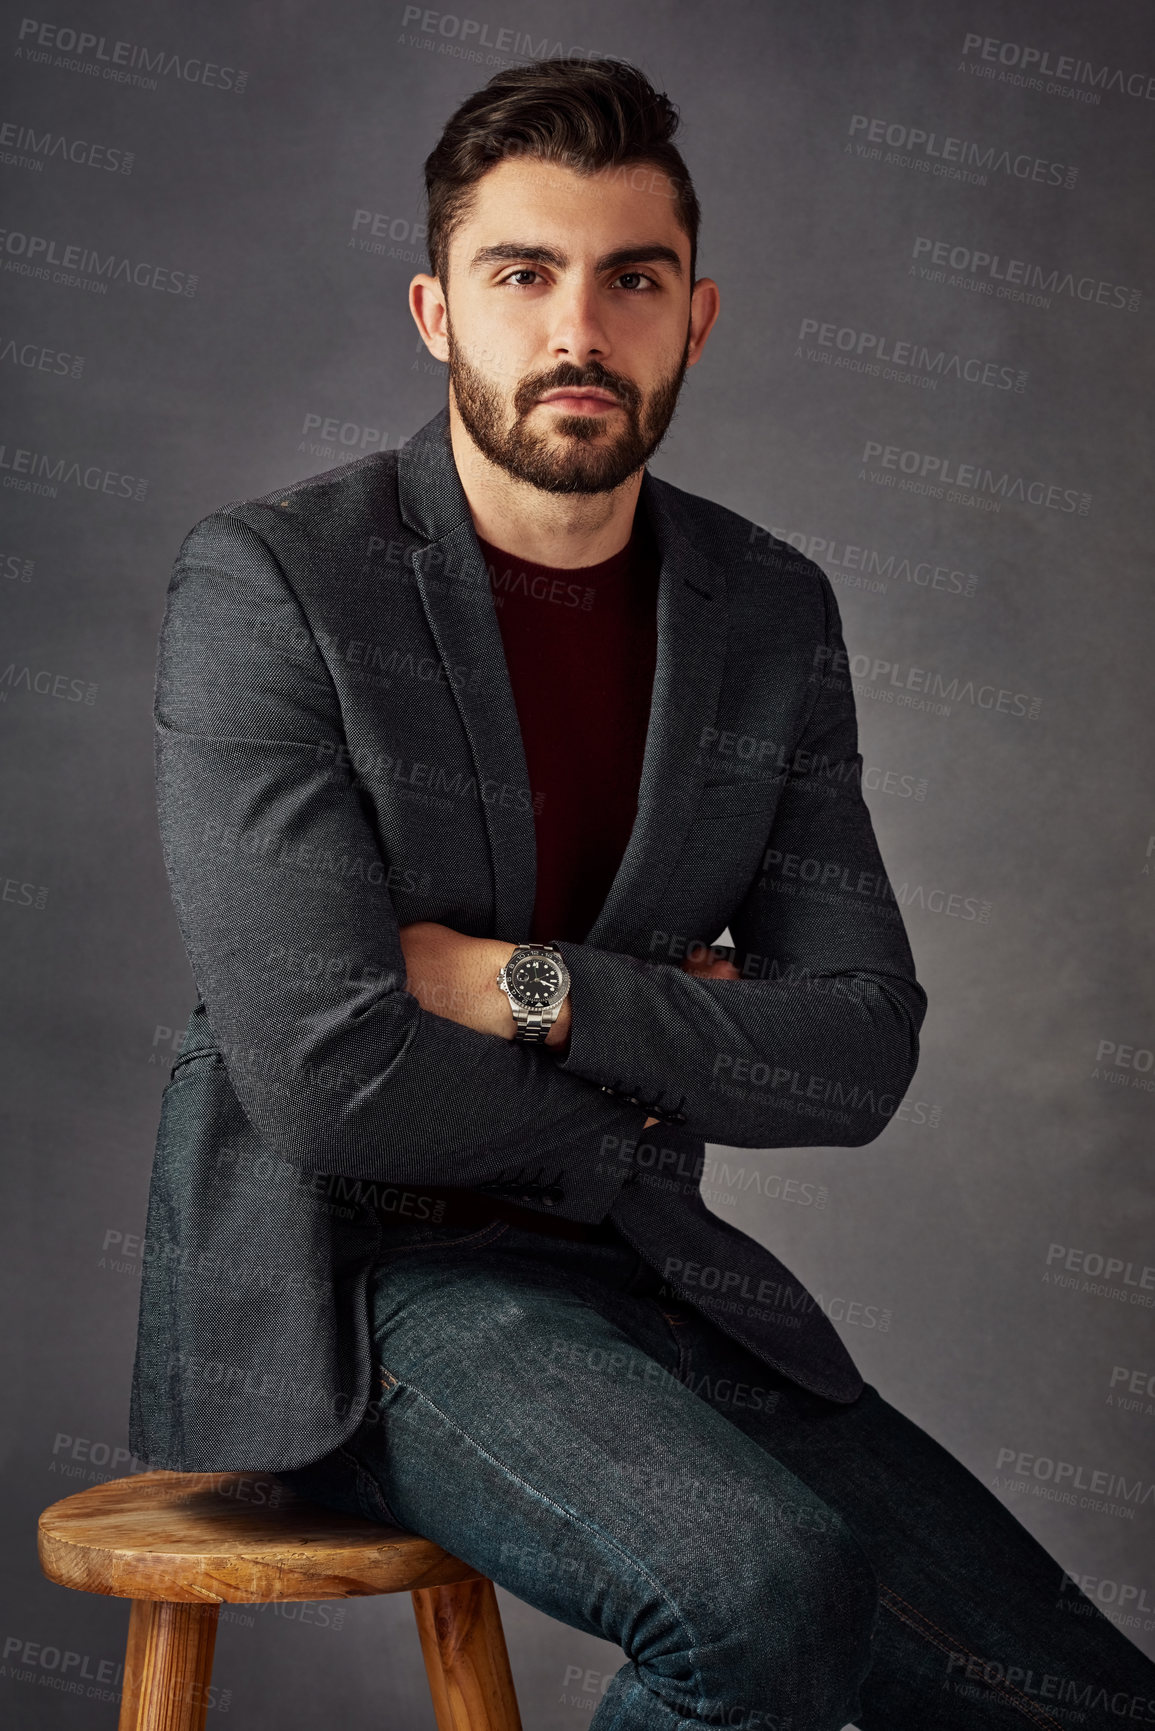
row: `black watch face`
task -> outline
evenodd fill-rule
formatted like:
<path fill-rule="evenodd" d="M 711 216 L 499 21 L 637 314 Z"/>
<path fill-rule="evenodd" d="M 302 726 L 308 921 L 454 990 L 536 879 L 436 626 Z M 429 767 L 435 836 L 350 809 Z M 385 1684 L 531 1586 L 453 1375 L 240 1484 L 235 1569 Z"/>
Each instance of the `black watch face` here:
<path fill-rule="evenodd" d="M 552 1001 L 561 985 L 561 975 L 556 965 L 547 957 L 533 955 L 522 958 L 507 975 L 509 986 L 518 1003 L 532 1009 L 544 1008 Z"/>

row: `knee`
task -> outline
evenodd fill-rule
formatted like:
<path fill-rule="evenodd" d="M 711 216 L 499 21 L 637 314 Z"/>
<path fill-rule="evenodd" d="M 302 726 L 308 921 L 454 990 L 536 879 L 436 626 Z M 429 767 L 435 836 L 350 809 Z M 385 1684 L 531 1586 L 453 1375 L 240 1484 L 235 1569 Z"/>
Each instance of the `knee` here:
<path fill-rule="evenodd" d="M 777 1589 L 788 1586 L 794 1610 L 793 1621 L 800 1627 L 822 1628 L 846 1648 L 868 1650 L 878 1616 L 878 1578 L 869 1557 L 845 1521 L 828 1505 L 816 1502 L 780 1503 L 775 1510 L 774 1528 L 779 1540 Z"/>
<path fill-rule="evenodd" d="M 724 1520 L 707 1551 L 698 1552 L 698 1567 L 683 1576 L 676 1631 L 665 1629 L 666 1642 L 650 1652 L 636 1654 L 652 1687 L 691 1687 L 698 1697 L 697 1711 L 710 1722 L 743 1731 L 841 1725 L 853 1720 L 859 1705 L 858 1690 L 870 1667 L 878 1609 L 878 1582 L 873 1566 L 857 1539 L 833 1509 L 804 1493 L 797 1503 L 764 1500 L 755 1515 L 741 1526 Z"/>
<path fill-rule="evenodd" d="M 816 1674 L 844 1684 L 863 1676 L 869 1668 L 872 1643 L 878 1617 L 878 1579 L 869 1557 L 842 1518 L 829 1505 L 814 1500 L 778 1501 L 750 1529 L 740 1559 L 731 1559 L 731 1588 L 720 1608 L 749 1675 L 805 1678 L 812 1688 Z"/>

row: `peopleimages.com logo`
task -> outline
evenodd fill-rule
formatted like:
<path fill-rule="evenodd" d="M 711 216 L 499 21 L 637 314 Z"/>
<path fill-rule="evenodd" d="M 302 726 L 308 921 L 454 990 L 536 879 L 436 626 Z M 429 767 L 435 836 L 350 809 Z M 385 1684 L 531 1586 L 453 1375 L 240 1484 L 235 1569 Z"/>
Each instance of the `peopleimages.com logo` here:
<path fill-rule="evenodd" d="M 15 56 L 33 64 L 46 64 L 115 82 L 155 90 L 161 76 L 241 94 L 247 84 L 248 72 L 193 56 L 186 56 L 161 48 L 149 48 L 141 44 L 25 17 L 20 23 Z"/>
<path fill-rule="evenodd" d="M 964 37 L 962 57 L 980 66 L 985 62 L 993 76 L 997 67 L 1013 82 L 1059 94 L 1059 86 L 1084 87 L 1086 95 L 1097 101 L 1096 91 L 1108 91 L 1147 101 L 1155 101 L 1155 76 L 1148 71 L 1130 70 L 1104 63 L 1096 63 L 1073 55 L 1055 54 L 1052 50 L 968 32 Z"/>
<path fill-rule="evenodd" d="M 1085 516 L 1091 509 L 1091 493 L 1009 471 L 998 471 L 979 463 L 961 463 L 953 458 L 867 439 L 859 461 L 864 465 L 858 478 L 960 503 L 971 503 L 989 511 L 998 511 L 1004 502 L 1015 502 Z"/>
<path fill-rule="evenodd" d="M 949 678 L 939 670 L 908 665 L 888 657 L 881 658 L 820 645 L 816 648 L 810 681 L 829 689 L 844 689 L 848 674 L 856 694 L 891 702 L 897 697 L 898 705 L 948 715 L 954 703 L 1037 721 L 1043 708 L 1041 697 L 954 675 Z"/>
<path fill-rule="evenodd" d="M 3 269 L 36 279 L 62 281 L 71 286 L 82 286 L 103 294 L 108 292 L 108 284 L 112 282 L 191 298 L 196 294 L 198 275 L 156 264 L 147 260 L 113 252 L 103 254 L 95 248 L 58 241 L 54 238 L 19 231 L 0 229 L 0 251 L 4 254 Z"/>
<path fill-rule="evenodd" d="M 131 174 L 135 160 L 134 152 L 47 130 L 41 131 L 31 126 L 6 121 L 0 124 L 0 160 L 7 165 L 42 170 L 47 160 L 63 161 L 108 172 Z"/>
<path fill-rule="evenodd" d="M 998 252 L 919 235 L 913 243 L 909 273 L 927 281 L 967 287 L 1001 298 L 1049 306 L 1051 296 L 1064 296 L 1087 303 L 1136 313 L 1143 295 L 1141 289 L 1056 266 L 1044 266 L 1032 261 L 1006 256 Z"/>
<path fill-rule="evenodd" d="M 896 339 L 889 335 L 807 317 L 801 320 L 797 338 L 798 352 L 804 358 L 817 359 L 835 367 L 845 367 L 904 382 L 918 382 L 925 388 L 936 389 L 940 379 L 949 379 L 985 387 L 1023 392 L 1027 379 L 1026 370 L 991 359 L 939 348 L 915 339 Z M 818 348 L 828 352 L 818 355 Z"/>
<path fill-rule="evenodd" d="M 849 134 L 860 154 L 895 165 L 913 167 L 924 172 L 967 180 L 972 184 L 987 185 L 990 174 L 1001 174 L 1023 180 L 1073 189 L 1078 175 L 1078 168 L 1024 151 L 954 136 L 877 117 L 855 114 L 850 119 Z M 883 157 L 882 145 L 889 147 Z"/>

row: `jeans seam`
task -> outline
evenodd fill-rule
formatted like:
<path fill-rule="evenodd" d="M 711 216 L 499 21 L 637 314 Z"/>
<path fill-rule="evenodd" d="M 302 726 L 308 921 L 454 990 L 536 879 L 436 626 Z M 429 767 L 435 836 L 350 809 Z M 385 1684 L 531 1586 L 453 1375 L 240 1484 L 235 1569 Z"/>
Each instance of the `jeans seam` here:
<path fill-rule="evenodd" d="M 365 1517 L 377 1521 L 382 1510 L 390 1525 L 399 1526 L 396 1517 L 385 1498 L 377 1481 L 373 1475 L 347 1446 L 340 1445 L 338 1453 L 353 1466 L 356 1477 L 358 1500 L 362 1505 L 362 1512 L 366 1514 L 366 1507 L 370 1506 L 379 1511 Z"/>
<path fill-rule="evenodd" d="M 879 1590 L 880 1601 L 898 1618 L 921 1635 L 925 1640 L 948 1654 L 963 1653 L 985 1666 L 988 1662 L 954 1639 L 885 1584 L 880 1583 Z M 989 1688 L 1004 1695 L 1008 1701 L 1036 1723 L 1055 1731 L 1064 1731 L 1059 1722 L 1039 1707 L 1014 1685 L 1001 1680 L 993 1684 L 985 1675 L 982 1680 Z M 942 1640 L 937 1639 L 935 1634 L 930 1634 L 924 1624 L 941 1636 Z"/>
<path fill-rule="evenodd" d="M 556 1501 L 502 1462 L 445 1412 L 427 1395 L 410 1383 L 403 1383 L 383 1365 L 378 1365 L 383 1377 L 390 1377 L 390 1389 L 406 1387 L 484 1459 L 525 1492 L 583 1530 L 641 1576 L 659 1594 L 690 1639 L 688 1652 L 696 1666 L 698 1653 L 703 1650 L 701 1643 L 672 1595 L 638 1558 L 632 1556 L 586 1519 Z"/>

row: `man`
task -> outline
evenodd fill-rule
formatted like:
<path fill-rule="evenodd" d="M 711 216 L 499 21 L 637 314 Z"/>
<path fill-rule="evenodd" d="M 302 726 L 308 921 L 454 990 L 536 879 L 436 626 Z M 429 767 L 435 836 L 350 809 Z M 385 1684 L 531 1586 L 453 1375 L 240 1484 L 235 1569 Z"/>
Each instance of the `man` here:
<path fill-rule="evenodd" d="M 1103 1724 L 1154 1693 L 1153 1671 L 982 1484 L 864 1383 L 822 1310 L 771 1254 L 706 1210 L 697 1191 L 704 1146 L 862 1145 L 880 1134 L 911 1080 L 925 1003 L 866 810 L 837 606 L 825 575 L 780 543 L 751 563 L 752 524 L 646 470 L 718 314 L 717 285 L 695 274 L 698 211 L 666 101 L 630 66 L 550 62 L 500 74 L 455 113 L 427 164 L 431 272 L 410 285 L 420 338 L 450 369 L 449 406 L 403 447 L 209 516 L 185 539 L 170 586 L 157 681 L 158 789 L 167 867 L 200 998 L 163 1100 L 131 1421 L 134 1450 L 173 1468 L 275 1470 L 314 1498 L 422 1532 L 562 1621 L 621 1643 L 628 1657 L 593 1718 L 598 1731 L 718 1724 L 810 1731 L 938 1726 Z"/>

